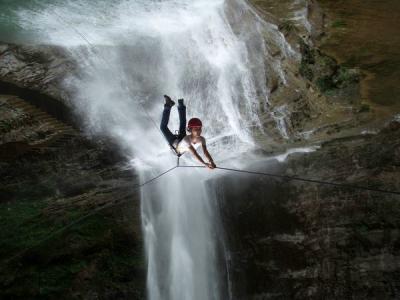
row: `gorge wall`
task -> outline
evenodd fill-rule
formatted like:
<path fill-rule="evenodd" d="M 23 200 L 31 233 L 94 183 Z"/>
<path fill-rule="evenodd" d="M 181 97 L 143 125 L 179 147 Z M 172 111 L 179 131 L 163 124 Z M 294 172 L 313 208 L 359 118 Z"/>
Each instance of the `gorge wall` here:
<path fill-rule="evenodd" d="M 399 295 L 399 225 L 397 221 L 399 213 L 399 195 L 327 186 L 261 177 L 249 177 L 236 175 L 223 178 L 218 181 L 221 204 L 222 219 L 225 225 L 228 244 L 232 252 L 231 269 L 235 299 L 397 299 Z M 311 154 L 290 154 L 285 162 L 267 161 L 262 168 L 259 164 L 252 169 L 285 175 L 337 182 L 390 190 L 399 190 L 399 116 L 398 101 L 392 101 L 394 96 L 388 93 L 388 87 L 395 78 L 396 67 L 384 68 L 394 59 L 392 51 L 382 49 L 379 45 L 396 44 L 391 34 L 370 35 L 370 41 L 365 41 L 362 55 L 354 41 L 361 43 L 366 39 L 367 24 L 364 31 L 359 29 L 360 22 L 365 22 L 382 29 L 393 19 L 384 20 L 383 16 L 400 13 L 399 6 L 392 3 L 390 8 L 379 10 L 379 15 L 374 14 L 375 4 L 356 1 L 345 2 L 327 1 L 298 1 L 296 6 L 290 1 L 284 1 L 278 5 L 271 1 L 252 1 L 257 9 L 268 18 L 275 18 L 293 47 L 300 49 L 302 57 L 298 71 L 308 90 L 316 93 L 319 98 L 326 98 L 318 104 L 327 108 L 325 121 L 330 124 L 319 127 L 315 121 L 312 134 L 307 138 L 320 140 L 320 148 Z M 381 85 L 371 81 L 371 76 L 382 81 L 381 73 L 391 78 Z M 332 109 L 336 105 L 348 108 L 347 112 Z M 296 109 L 291 108 L 291 116 L 296 115 Z M 297 124 L 293 117 L 288 123 Z"/>
<path fill-rule="evenodd" d="M 145 299 L 145 273 L 138 193 L 132 186 L 138 181 L 132 169 L 127 169 L 124 149 L 118 149 L 110 137 L 92 137 L 79 131 L 79 123 L 63 84 L 64 75 L 75 71 L 75 67 L 63 50 L 53 46 L 19 45 L 3 42 L 0 46 L 0 148 L 1 182 L 0 186 L 1 222 L 1 297 L 7 299 Z M 381 53 L 381 47 L 345 48 L 354 37 L 361 40 L 365 37 L 350 20 L 366 18 L 378 26 L 384 17 L 399 12 L 397 4 L 391 2 L 391 9 L 380 11 L 379 18 L 370 12 L 379 4 L 356 1 L 283 1 L 255 0 L 250 3 L 266 21 L 276 24 L 298 56 L 288 60 L 272 42 L 269 51 L 283 66 L 286 83 L 272 69 L 266 83 L 270 92 L 269 105 L 261 117 L 268 139 L 258 131 L 254 133 L 262 154 L 271 157 L 293 147 L 321 145 L 316 151 L 306 154 L 291 154 L 285 162 L 265 159 L 250 169 L 391 190 L 400 190 L 400 125 L 398 101 L 385 101 L 399 93 L 395 85 L 398 69 L 393 52 Z M 210 189 L 218 194 L 220 213 L 230 254 L 229 266 L 233 299 L 397 299 L 399 294 L 400 259 L 399 196 L 355 189 L 343 189 L 293 181 L 289 182 L 260 177 L 226 174 L 208 184 Z M 122 199 L 132 200 L 101 213 L 40 245 L 35 244 L 56 230 L 103 204 Z M 379 88 L 371 78 L 381 78 L 384 73 L 386 85 Z M 379 43 L 385 45 L 393 35 L 380 35 Z M 20 252 L 31 247 L 32 251 Z"/>

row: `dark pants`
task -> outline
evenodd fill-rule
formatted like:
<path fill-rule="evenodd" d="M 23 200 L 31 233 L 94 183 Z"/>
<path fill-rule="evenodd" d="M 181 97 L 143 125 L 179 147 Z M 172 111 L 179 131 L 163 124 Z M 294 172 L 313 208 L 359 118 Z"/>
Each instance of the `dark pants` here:
<path fill-rule="evenodd" d="M 186 125 L 186 106 L 184 105 L 178 105 L 179 120 L 180 122 L 179 128 L 179 132 L 177 135 L 172 133 L 169 129 L 168 127 L 168 123 L 170 115 L 171 107 L 166 105 L 164 105 L 164 109 L 163 111 L 162 118 L 160 126 L 160 129 L 164 135 L 170 145 L 177 139 L 180 141 L 181 140 L 186 136 L 186 131 L 185 133 Z"/>

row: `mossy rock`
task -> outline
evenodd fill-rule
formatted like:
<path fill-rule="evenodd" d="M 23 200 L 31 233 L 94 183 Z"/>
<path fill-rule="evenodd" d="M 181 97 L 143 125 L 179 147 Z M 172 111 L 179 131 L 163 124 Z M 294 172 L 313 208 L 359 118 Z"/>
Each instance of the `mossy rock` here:
<path fill-rule="evenodd" d="M 334 92 L 337 89 L 342 89 L 359 82 L 360 76 L 358 69 L 345 67 L 344 65 L 339 65 L 335 59 L 323 53 L 319 49 L 314 49 L 301 39 L 299 41 L 302 58 L 299 69 L 299 73 L 305 78 L 315 84 L 319 90 L 327 95 Z"/>
<path fill-rule="evenodd" d="M 335 73 L 331 76 L 328 75 L 317 78 L 315 83 L 321 92 L 331 91 L 335 89 L 344 88 L 359 82 L 359 74 L 357 70 L 353 69 L 349 69 L 345 67 L 339 67 Z"/>
<path fill-rule="evenodd" d="M 335 79 L 339 87 L 344 87 L 349 85 L 355 83 L 359 82 L 360 78 L 360 77 L 359 73 L 357 69 L 352 69 L 344 67 L 340 67 L 336 76 L 335 75 Z"/>

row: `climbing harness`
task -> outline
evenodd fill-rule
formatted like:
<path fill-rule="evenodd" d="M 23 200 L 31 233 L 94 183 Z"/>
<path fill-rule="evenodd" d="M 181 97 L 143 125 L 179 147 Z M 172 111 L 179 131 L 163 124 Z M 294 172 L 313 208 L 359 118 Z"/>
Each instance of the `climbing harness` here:
<path fill-rule="evenodd" d="M 170 146 L 171 149 L 177 157 L 177 167 L 179 167 L 179 163 L 180 157 L 184 154 L 179 153 L 175 147 L 171 145 Z"/>

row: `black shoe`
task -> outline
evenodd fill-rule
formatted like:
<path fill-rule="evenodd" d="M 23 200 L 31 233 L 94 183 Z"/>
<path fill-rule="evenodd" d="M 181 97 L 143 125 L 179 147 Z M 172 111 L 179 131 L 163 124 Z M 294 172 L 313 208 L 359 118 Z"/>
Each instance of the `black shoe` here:
<path fill-rule="evenodd" d="M 175 106 L 175 103 L 169 96 L 165 95 L 164 94 L 165 101 L 165 105 L 172 107 L 174 104 Z"/>
<path fill-rule="evenodd" d="M 184 105 L 183 101 L 184 103 L 184 99 L 178 99 L 178 103 L 181 107 L 182 106 Z"/>

